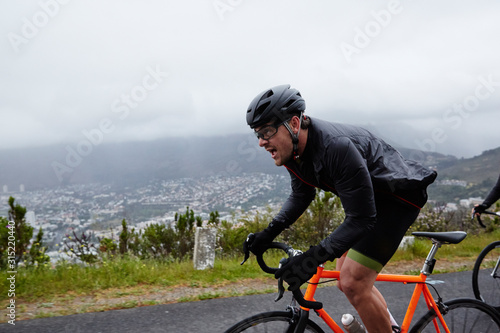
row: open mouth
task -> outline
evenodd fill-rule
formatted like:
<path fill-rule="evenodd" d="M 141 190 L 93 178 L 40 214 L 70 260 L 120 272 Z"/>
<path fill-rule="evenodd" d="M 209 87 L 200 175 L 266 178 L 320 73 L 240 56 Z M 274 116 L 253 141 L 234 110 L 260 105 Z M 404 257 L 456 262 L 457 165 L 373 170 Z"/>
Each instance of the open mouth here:
<path fill-rule="evenodd" d="M 276 149 L 269 149 L 268 152 L 272 155 L 270 156 L 274 159 L 275 158 L 277 153 Z"/>

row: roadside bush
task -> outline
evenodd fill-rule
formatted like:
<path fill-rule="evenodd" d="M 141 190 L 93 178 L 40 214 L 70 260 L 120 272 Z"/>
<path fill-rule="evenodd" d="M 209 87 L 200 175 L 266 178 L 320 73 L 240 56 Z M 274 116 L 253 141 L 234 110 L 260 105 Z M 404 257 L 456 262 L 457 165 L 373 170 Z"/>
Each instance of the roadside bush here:
<path fill-rule="evenodd" d="M 72 235 L 67 234 L 64 242 L 64 246 L 63 251 L 71 258 L 77 259 L 77 261 L 88 264 L 95 264 L 98 260 L 98 249 L 95 245 L 96 239 L 93 233 L 86 234 L 83 232 L 79 237 L 75 231 L 73 231 Z"/>

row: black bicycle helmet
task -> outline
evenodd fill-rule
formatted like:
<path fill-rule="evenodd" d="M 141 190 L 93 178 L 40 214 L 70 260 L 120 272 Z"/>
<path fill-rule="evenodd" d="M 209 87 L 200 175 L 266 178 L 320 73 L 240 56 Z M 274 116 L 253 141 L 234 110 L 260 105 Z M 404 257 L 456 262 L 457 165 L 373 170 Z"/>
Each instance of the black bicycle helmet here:
<path fill-rule="evenodd" d="M 248 107 L 246 117 L 247 123 L 252 129 L 268 123 L 278 123 L 286 120 L 290 118 L 294 115 L 299 115 L 305 111 L 305 102 L 298 90 L 291 88 L 288 84 L 273 87 L 261 93 L 255 97 Z"/>

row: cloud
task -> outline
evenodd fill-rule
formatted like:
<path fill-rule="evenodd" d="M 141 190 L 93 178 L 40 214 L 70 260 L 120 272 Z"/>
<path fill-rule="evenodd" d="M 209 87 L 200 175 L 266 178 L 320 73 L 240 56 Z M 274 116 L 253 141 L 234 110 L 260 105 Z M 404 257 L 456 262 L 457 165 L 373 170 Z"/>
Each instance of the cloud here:
<path fill-rule="evenodd" d="M 443 115 L 456 104 L 473 94 L 480 78 L 492 77 L 493 82 L 500 82 L 499 45 L 496 41 L 500 24 L 495 15 L 499 6 L 494 0 L 478 3 L 443 1 L 438 4 L 432 2 L 364 1 L 353 3 L 287 1 L 214 1 L 168 2 L 156 0 L 143 3 L 129 0 L 97 1 L 42 0 L 29 2 L 8 2 L 0 13 L 0 35 L 5 36 L 0 43 L 0 118 L 2 124 L 19 123 L 15 130 L 7 125 L 0 133 L 0 148 L 45 145 L 60 142 L 74 142 L 81 139 L 82 131 L 94 128 L 104 119 L 109 118 L 115 127 L 104 139 L 110 141 L 151 140 L 166 136 L 215 135 L 247 131 L 243 113 L 254 95 L 271 86 L 288 83 L 302 91 L 310 115 L 341 122 L 378 125 L 404 123 L 425 134 L 437 127 L 450 127 Z M 481 100 L 469 117 L 462 116 L 461 128 L 479 128 L 484 125 L 478 120 L 494 123 L 499 121 L 500 89 L 496 85 L 489 98 Z M 142 100 L 140 87 L 149 68 L 158 68 L 169 75 Z M 134 93 L 141 103 L 128 110 L 127 116 L 113 108 L 114 102 Z M 457 135 L 456 149 L 442 145 L 443 151 L 465 152 L 468 139 Z M 478 147 L 490 148 L 491 136 L 483 132 L 474 136 Z M 341 46 L 348 44 L 357 49 L 347 57 Z M 11 38 L 16 35 L 24 39 L 16 45 Z"/>

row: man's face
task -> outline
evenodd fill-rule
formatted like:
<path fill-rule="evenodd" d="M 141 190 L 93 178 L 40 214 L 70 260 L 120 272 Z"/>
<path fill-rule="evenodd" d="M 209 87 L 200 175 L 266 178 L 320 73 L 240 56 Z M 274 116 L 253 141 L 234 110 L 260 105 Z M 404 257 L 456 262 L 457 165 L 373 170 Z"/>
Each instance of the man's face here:
<path fill-rule="evenodd" d="M 277 130 L 274 135 L 272 135 L 276 129 L 273 125 L 269 124 L 256 128 L 255 132 L 264 134 L 259 136 L 259 146 L 265 148 L 271 155 L 275 162 L 278 167 L 283 165 L 292 159 L 293 151 L 293 146 L 290 134 L 284 125 L 282 124 L 277 127 Z"/>

